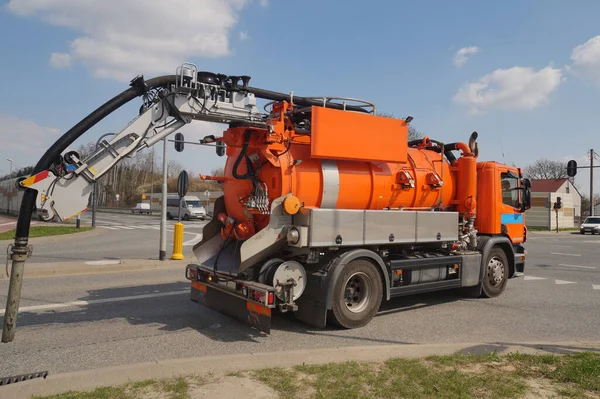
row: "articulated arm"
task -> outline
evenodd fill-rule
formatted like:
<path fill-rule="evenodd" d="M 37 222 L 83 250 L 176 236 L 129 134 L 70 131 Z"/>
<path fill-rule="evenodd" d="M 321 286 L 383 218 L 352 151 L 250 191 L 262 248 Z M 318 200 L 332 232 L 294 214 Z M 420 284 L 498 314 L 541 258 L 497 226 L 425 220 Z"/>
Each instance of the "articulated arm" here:
<path fill-rule="evenodd" d="M 93 184 L 126 157 L 135 156 L 139 151 L 150 147 L 194 120 L 201 120 L 224 123 L 236 121 L 264 126 L 265 115 L 258 112 L 254 95 L 246 91 L 225 88 L 213 82 L 203 83 L 197 80 L 198 73 L 194 66 L 182 66 L 175 84 L 145 94 L 145 101 L 139 116 L 109 141 L 102 140 L 97 151 L 82 161 L 75 152 L 67 153 L 48 170 L 43 171 L 19 182 L 20 189 L 30 188 L 38 192 L 36 206 L 41 216 L 48 221 L 56 217 L 61 221 L 66 221 L 85 211 L 87 207 L 89 196 L 93 189 Z"/>
<path fill-rule="evenodd" d="M 167 79 L 164 84 L 148 88 L 141 77 L 132 81 L 132 86 L 143 93 L 144 103 L 137 117 L 110 141 L 103 140 L 98 151 L 82 161 L 75 152 L 67 153 L 54 162 L 52 167 L 19 182 L 19 189 L 29 188 L 38 191 L 36 205 L 43 219 L 50 220 L 55 217 L 62 221 L 68 220 L 86 210 L 89 196 L 93 189 L 93 184 L 124 158 L 133 156 L 141 150 L 150 147 L 192 121 L 199 120 L 220 123 L 240 122 L 252 126 L 267 128 L 269 114 L 259 112 L 255 102 L 257 98 L 275 101 L 289 101 L 296 105 L 307 107 L 320 106 L 359 112 L 374 112 L 374 105 L 364 101 L 339 97 L 298 97 L 249 87 L 249 76 L 229 76 L 198 71 L 195 65 L 187 63 L 179 67 L 173 79 Z M 87 119 L 98 121 L 97 115 L 90 115 L 79 123 L 85 125 Z M 107 112 L 94 111 L 105 116 L 117 108 L 113 107 Z M 360 103 L 358 105 L 347 105 L 347 100 Z M 79 135 L 92 126 L 88 126 Z"/>

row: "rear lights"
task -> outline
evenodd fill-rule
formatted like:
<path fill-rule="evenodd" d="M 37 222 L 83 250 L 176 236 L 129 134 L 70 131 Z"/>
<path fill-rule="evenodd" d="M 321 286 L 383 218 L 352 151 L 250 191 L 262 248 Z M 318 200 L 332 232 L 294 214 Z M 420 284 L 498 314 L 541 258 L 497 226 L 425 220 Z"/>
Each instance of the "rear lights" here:
<path fill-rule="evenodd" d="M 195 267 L 191 267 L 189 266 L 187 267 L 186 268 L 186 278 L 193 281 L 197 280 L 198 275 L 197 270 Z"/>
<path fill-rule="evenodd" d="M 273 292 L 269 292 L 268 295 L 268 304 L 271 305 L 274 303 L 274 296 Z"/>

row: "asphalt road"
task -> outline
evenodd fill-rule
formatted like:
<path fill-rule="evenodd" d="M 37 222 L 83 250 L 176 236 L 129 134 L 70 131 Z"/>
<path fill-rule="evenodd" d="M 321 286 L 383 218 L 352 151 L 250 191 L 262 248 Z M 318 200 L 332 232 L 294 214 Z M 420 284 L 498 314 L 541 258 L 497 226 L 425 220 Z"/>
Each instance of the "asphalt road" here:
<path fill-rule="evenodd" d="M 600 341 L 600 240 L 599 236 L 535 234 L 527 245 L 529 257 L 525 276 L 511 280 L 505 295 L 489 300 L 459 297 L 452 293 L 440 293 L 398 298 L 383 306 L 381 312 L 369 325 L 356 330 L 315 329 L 295 320 L 279 315 L 274 316 L 272 334 L 267 336 L 233 320 L 189 301 L 188 286 L 181 271 L 148 271 L 98 275 L 25 279 L 22 305 L 15 342 L 0 345 L 0 376 L 47 370 L 54 373 L 154 360 L 209 355 L 341 346 L 400 343 L 465 343 L 488 342 L 507 343 L 541 341 Z M 0 309 L 4 309 L 8 282 L 0 280 Z M 67 302 L 84 301 L 76 305 Z"/>
<path fill-rule="evenodd" d="M 94 261 L 108 259 L 158 259 L 160 247 L 160 216 L 148 215 L 110 213 L 98 212 L 96 219 L 96 229 L 90 236 L 87 232 L 83 235 L 75 234 L 66 236 L 46 237 L 42 239 L 31 239 L 30 242 L 33 246 L 33 255 L 26 263 L 49 263 L 79 261 Z M 182 222 L 184 226 L 184 251 L 191 251 L 191 247 L 201 239 L 200 235 L 203 227 L 207 221 L 191 220 Z M 173 226 L 176 220 L 167 220 L 167 254 L 172 253 L 173 243 Z M 87 212 L 82 215 L 81 226 L 91 226 L 91 212 Z M 4 264 L 6 260 L 6 251 L 0 251 L 0 264 Z"/>

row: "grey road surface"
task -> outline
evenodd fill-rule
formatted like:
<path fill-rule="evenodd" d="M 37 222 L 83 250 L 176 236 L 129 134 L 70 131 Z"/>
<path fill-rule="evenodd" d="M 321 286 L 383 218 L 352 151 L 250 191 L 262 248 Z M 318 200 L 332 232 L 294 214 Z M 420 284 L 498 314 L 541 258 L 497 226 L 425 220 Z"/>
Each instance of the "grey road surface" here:
<path fill-rule="evenodd" d="M 368 325 L 356 330 L 316 329 L 282 315 L 275 315 L 271 336 L 262 334 L 226 317 L 189 301 L 188 286 L 182 271 L 146 271 L 97 275 L 25 279 L 22 305 L 15 342 L 0 345 L 0 376 L 47 370 L 53 373 L 154 360 L 196 356 L 281 350 L 284 357 L 286 350 L 306 348 L 399 343 L 464 343 L 487 342 L 507 343 L 541 341 L 600 341 L 600 264 L 597 260 L 600 253 L 600 236 L 557 235 L 533 235 L 527 246 L 529 259 L 525 276 L 511 281 L 506 293 L 498 298 L 485 300 L 460 297 L 451 292 L 400 298 L 383 305 L 380 314 Z M 0 309 L 4 309 L 8 282 L 0 280 Z"/>
<path fill-rule="evenodd" d="M 33 245 L 33 256 L 26 262 L 37 263 L 49 263 L 79 261 L 94 261 L 106 259 L 126 259 L 130 258 L 143 259 L 158 259 L 160 246 L 160 216 L 107 213 L 97 213 L 96 228 L 91 237 L 89 235 L 81 236 L 77 234 L 65 236 L 47 237 L 40 240 L 29 240 Z M 193 245 L 200 240 L 200 234 L 207 221 L 191 220 L 182 222 L 184 226 L 184 251 L 190 252 Z M 173 231 L 173 226 L 176 220 L 167 220 L 167 254 L 172 253 Z M 81 226 L 91 226 L 91 212 L 85 212 L 81 221 Z M 0 251 L 0 264 L 4 264 L 6 260 L 6 251 Z"/>

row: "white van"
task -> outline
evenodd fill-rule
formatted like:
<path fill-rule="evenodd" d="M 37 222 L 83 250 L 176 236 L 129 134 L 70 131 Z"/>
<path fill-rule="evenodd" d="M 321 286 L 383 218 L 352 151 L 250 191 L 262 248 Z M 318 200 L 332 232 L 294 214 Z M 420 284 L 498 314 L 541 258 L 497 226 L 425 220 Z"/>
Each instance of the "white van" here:
<path fill-rule="evenodd" d="M 151 210 L 150 205 L 149 203 L 137 203 L 132 209 L 132 213 L 136 213 L 136 212 L 141 214 L 144 213 L 151 214 Z"/>
<path fill-rule="evenodd" d="M 182 220 L 189 220 L 195 218 L 202 220 L 205 220 L 206 216 L 206 211 L 200 199 L 196 196 L 186 196 L 182 198 L 181 205 L 181 216 Z M 174 219 L 178 217 L 179 205 L 180 200 L 178 195 L 167 195 L 167 219 Z"/>

